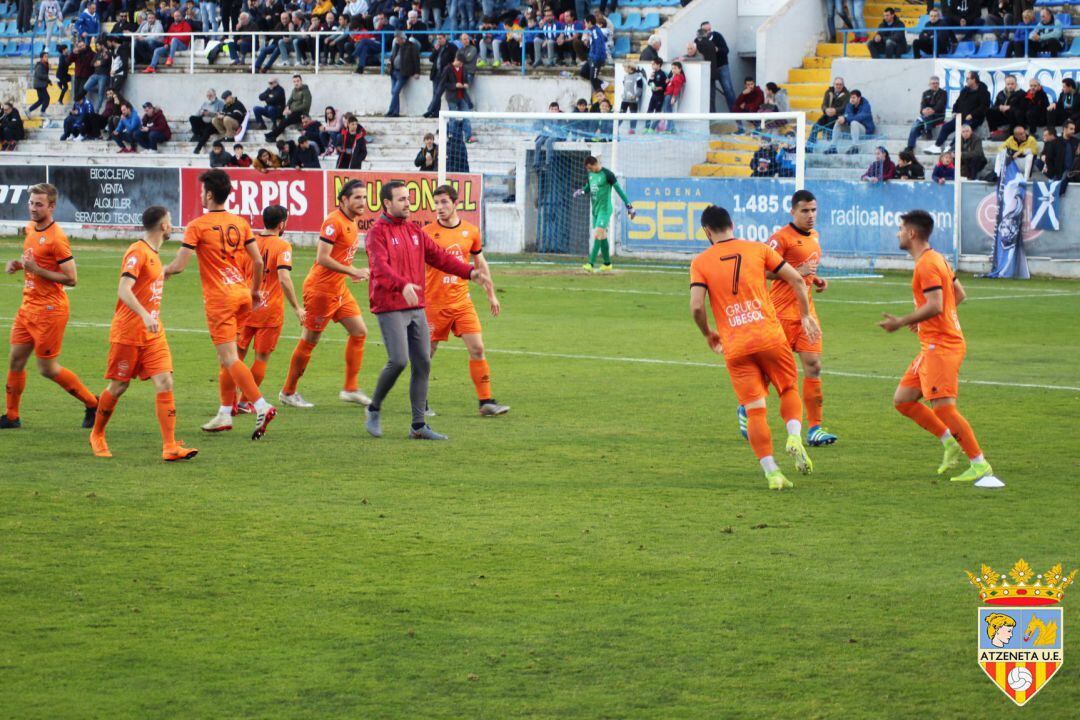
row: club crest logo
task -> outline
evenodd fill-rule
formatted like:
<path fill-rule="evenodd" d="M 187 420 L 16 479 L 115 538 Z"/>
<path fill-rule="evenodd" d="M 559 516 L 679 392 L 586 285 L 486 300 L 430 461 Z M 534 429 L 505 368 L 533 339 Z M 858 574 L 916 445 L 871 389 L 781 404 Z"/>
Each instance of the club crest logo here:
<path fill-rule="evenodd" d="M 979 574 L 967 573 L 970 582 L 979 589 L 983 605 L 977 609 L 977 658 L 979 665 L 991 680 L 1018 705 L 1024 705 L 1050 681 L 1063 662 L 1063 611 L 1060 605 L 1067 587 L 1073 583 L 1078 571 L 1065 575 L 1061 563 L 1042 574 L 1036 575 L 1025 560 L 1020 559 L 1005 577 L 984 564 Z"/>

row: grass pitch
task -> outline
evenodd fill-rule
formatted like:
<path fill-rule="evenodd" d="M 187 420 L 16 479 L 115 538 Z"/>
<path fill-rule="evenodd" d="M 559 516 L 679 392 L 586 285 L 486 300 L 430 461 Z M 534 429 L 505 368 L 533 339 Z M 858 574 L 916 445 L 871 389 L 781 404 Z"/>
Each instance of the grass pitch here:
<path fill-rule="evenodd" d="M 24 429 L 0 435 L 0 715 L 21 718 L 99 717 L 434 718 L 992 717 L 1015 711 L 975 664 L 977 595 L 963 573 L 985 561 L 1002 572 L 1023 556 L 1041 573 L 1055 562 L 1080 565 L 1076 524 L 1080 391 L 1080 284 L 1065 281 L 997 282 L 965 280 L 970 299 L 959 309 L 969 344 L 961 403 L 1006 490 L 986 493 L 937 479 L 940 445 L 891 408 L 891 391 L 918 347 L 911 333 L 886 334 L 873 325 L 882 312 L 910 309 L 909 275 L 833 283 L 818 305 L 825 332 L 825 418 L 840 444 L 812 451 L 817 472 L 790 492 L 771 493 L 735 424 L 735 403 L 725 372 L 689 320 L 687 272 L 627 267 L 611 276 L 583 276 L 561 265 L 494 265 L 504 316 L 484 323 L 496 397 L 514 408 L 505 418 L 480 419 L 460 342 L 447 343 L 435 358 L 430 401 L 449 444 L 409 442 L 405 375 L 384 406 L 384 440 L 366 437 L 358 408 L 339 403 L 345 332 L 329 328 L 300 386 L 315 410 L 284 408 L 262 442 L 247 440 L 248 417 L 232 432 L 207 436 L 197 429 L 218 406 L 214 353 L 205 329 L 195 267 L 167 284 L 163 314 L 176 365 L 178 436 L 201 450 L 191 464 L 163 465 L 150 384 L 132 385 L 109 427 L 111 462 L 92 458 L 77 403 L 31 371 L 23 404 Z M 100 393 L 122 243 L 75 243 L 80 278 L 61 360 Z M 1068 717 L 1080 701 L 1076 632 L 1068 632 L 1059 675 L 1030 702 L 1046 717 Z M 275 399 L 299 330 L 290 320 L 263 387 Z M 0 325 L 8 327 L 19 302 L 20 277 L 0 276 Z M 386 354 L 369 341 L 360 385 L 370 391 Z M 297 287 L 313 260 L 310 249 L 295 261 Z M 1080 589 L 1064 600 L 1067 619 L 1080 611 Z M 770 408 L 778 451 L 783 437 L 774 395 Z M 373 342 L 378 326 L 365 310 Z"/>

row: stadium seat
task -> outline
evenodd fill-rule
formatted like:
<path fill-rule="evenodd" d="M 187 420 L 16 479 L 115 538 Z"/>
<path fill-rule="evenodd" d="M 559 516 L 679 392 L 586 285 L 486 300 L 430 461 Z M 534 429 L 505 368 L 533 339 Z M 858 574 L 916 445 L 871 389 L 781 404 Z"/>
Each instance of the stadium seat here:
<path fill-rule="evenodd" d="M 996 58 L 999 51 L 999 43 L 995 40 L 985 40 L 980 45 L 977 52 L 971 57 L 978 58 Z"/>
<path fill-rule="evenodd" d="M 607 19 L 611 24 L 613 29 L 620 30 L 624 28 L 625 24 L 623 18 L 621 14 L 617 12 L 613 12 Z"/>
<path fill-rule="evenodd" d="M 631 31 L 640 30 L 642 29 L 641 21 L 642 19 L 641 15 L 637 13 L 629 13 L 625 18 L 623 29 Z"/>
<path fill-rule="evenodd" d="M 641 30 L 646 31 L 650 31 L 659 27 L 661 23 L 659 13 L 653 12 L 645 15 L 642 20 L 641 26 Z"/>
<path fill-rule="evenodd" d="M 976 52 L 976 44 L 972 41 L 960 41 L 953 53 L 942 56 L 953 59 L 961 59 L 972 58 Z"/>
<path fill-rule="evenodd" d="M 926 24 L 929 22 L 929 14 L 924 14 L 920 16 L 916 25 L 911 31 L 916 34 L 921 33 Z"/>
<path fill-rule="evenodd" d="M 1060 24 L 1065 27 L 1072 27 L 1072 17 L 1071 13 L 1056 13 L 1055 17 Z"/>
<path fill-rule="evenodd" d="M 629 54 L 631 45 L 629 36 L 627 34 L 623 34 L 616 37 L 612 53 L 614 57 L 623 57 Z"/>
<path fill-rule="evenodd" d="M 1076 37 L 1071 44 L 1067 51 L 1062 54 L 1063 56 L 1072 57 L 1080 57 L 1080 37 Z"/>

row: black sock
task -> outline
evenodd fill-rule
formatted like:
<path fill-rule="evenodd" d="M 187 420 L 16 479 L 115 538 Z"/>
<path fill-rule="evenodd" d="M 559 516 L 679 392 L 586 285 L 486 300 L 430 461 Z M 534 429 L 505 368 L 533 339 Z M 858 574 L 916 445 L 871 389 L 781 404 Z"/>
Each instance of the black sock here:
<path fill-rule="evenodd" d="M 485 398 L 487 399 L 483 399 L 479 400 L 479 405 L 482 406 L 485 404 L 491 403 L 495 402 L 493 398 Z"/>
<path fill-rule="evenodd" d="M 380 408 L 380 407 L 372 403 L 368 405 L 368 409 L 372 412 L 379 412 Z"/>
<path fill-rule="evenodd" d="M 413 424 L 412 422 L 412 429 L 414 430 L 418 430 L 422 429 L 425 425 L 426 423 L 422 422 L 418 423 L 414 422 Z"/>

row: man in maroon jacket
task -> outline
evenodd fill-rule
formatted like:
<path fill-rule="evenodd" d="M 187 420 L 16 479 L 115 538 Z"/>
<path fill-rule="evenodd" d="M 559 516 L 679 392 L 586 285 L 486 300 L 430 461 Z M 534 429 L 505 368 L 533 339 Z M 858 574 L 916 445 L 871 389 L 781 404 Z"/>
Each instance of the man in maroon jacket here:
<path fill-rule="evenodd" d="M 371 309 L 378 319 L 383 341 L 388 353 L 388 362 L 380 374 L 366 416 L 365 428 L 374 437 L 381 437 L 380 409 L 383 401 L 408 363 L 412 364 L 410 391 L 412 411 L 412 427 L 409 437 L 413 439 L 446 440 L 447 436 L 434 432 L 425 422 L 430 364 L 430 334 L 425 312 L 424 293 L 426 266 L 430 265 L 449 274 L 477 282 L 488 289 L 491 281 L 487 273 L 454 257 L 440 248 L 422 229 L 418 223 L 409 221 L 410 208 L 409 191 L 402 181 L 392 181 L 383 185 L 380 194 L 383 212 L 367 233 L 365 241 L 370 270 L 369 293 Z"/>

